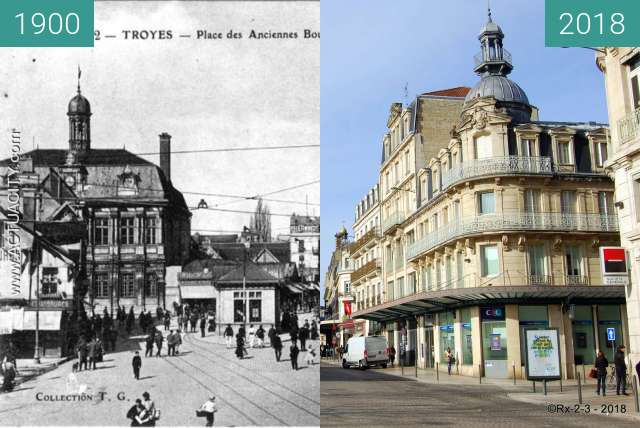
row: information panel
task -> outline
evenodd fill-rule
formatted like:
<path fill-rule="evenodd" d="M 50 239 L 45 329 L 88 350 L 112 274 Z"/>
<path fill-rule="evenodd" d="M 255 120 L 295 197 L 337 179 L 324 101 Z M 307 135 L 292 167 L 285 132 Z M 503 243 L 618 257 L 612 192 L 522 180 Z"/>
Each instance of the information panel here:
<path fill-rule="evenodd" d="M 550 328 L 540 329 L 533 328 L 525 330 L 526 342 L 526 374 L 528 380 L 559 380 L 561 375 L 560 368 L 560 361 L 559 338 L 558 330 L 554 328 Z"/>

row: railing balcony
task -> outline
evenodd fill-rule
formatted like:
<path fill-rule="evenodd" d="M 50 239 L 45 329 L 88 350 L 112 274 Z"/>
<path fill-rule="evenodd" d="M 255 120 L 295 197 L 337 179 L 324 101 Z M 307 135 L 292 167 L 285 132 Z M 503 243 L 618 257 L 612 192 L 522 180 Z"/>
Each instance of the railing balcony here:
<path fill-rule="evenodd" d="M 351 282 L 352 284 L 364 277 L 376 271 L 380 267 L 380 263 L 375 259 L 366 263 L 358 269 L 351 273 Z"/>
<path fill-rule="evenodd" d="M 639 134 L 640 124 L 640 107 L 628 114 L 623 118 L 618 121 L 618 126 L 619 144 L 625 144 L 631 141 L 636 138 Z"/>
<path fill-rule="evenodd" d="M 380 237 L 380 231 L 379 227 L 374 227 L 357 240 L 351 245 L 351 252 L 354 253 L 356 252 L 374 239 Z"/>
<path fill-rule="evenodd" d="M 489 63 L 494 62 L 505 62 L 512 65 L 512 54 L 504 48 L 501 48 L 502 51 L 502 55 L 501 59 L 496 52 L 488 52 L 482 51 L 474 56 L 474 63 L 475 69 L 485 62 Z"/>
<path fill-rule="evenodd" d="M 527 284 L 530 285 L 551 285 L 552 283 L 552 276 L 548 275 L 534 274 L 530 274 L 528 275 L 527 276 Z"/>
<path fill-rule="evenodd" d="M 396 212 L 391 214 L 383 220 L 382 225 L 383 234 L 384 233 L 396 226 L 400 225 L 404 219 L 404 214 L 400 212 Z"/>
<path fill-rule="evenodd" d="M 450 240 L 464 236 L 488 232 L 515 231 L 569 231 L 592 232 L 619 232 L 617 216 L 613 215 L 589 214 L 543 213 L 505 213 L 503 214 L 488 214 L 449 223 L 430 233 L 421 239 L 408 246 L 407 253 L 407 260 L 412 259 Z"/>
<path fill-rule="evenodd" d="M 534 157 L 506 156 L 504 157 L 496 157 L 481 159 L 477 159 L 453 165 L 451 169 L 442 172 L 442 188 L 444 189 L 458 182 L 468 179 L 477 177 L 497 175 L 526 174 L 553 174 L 552 162 L 550 157 Z"/>
<path fill-rule="evenodd" d="M 589 283 L 589 279 L 587 276 L 581 275 L 565 275 L 565 284 L 569 286 L 576 285 L 581 286 L 588 285 Z"/>

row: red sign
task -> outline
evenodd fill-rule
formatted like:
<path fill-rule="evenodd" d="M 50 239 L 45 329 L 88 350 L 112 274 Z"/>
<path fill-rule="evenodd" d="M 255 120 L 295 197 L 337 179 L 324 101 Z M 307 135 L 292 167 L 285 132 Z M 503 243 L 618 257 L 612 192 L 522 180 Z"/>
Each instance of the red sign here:
<path fill-rule="evenodd" d="M 352 313 L 351 301 L 343 301 L 343 303 L 345 315 L 350 317 Z"/>
<path fill-rule="evenodd" d="M 604 261 L 605 273 L 626 273 L 626 259 L 625 250 L 621 248 L 603 248 L 603 257 Z"/>

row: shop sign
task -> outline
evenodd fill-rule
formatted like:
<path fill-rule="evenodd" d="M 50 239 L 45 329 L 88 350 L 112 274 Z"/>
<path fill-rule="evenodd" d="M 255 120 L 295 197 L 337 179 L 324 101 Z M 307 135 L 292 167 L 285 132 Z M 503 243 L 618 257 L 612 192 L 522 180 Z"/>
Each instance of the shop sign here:
<path fill-rule="evenodd" d="M 526 356 L 526 374 L 528 380 L 555 380 L 560 379 L 560 358 L 559 337 L 558 328 L 530 328 L 525 330 Z"/>
<path fill-rule="evenodd" d="M 502 321 L 505 320 L 505 311 L 504 307 L 481 307 L 481 316 L 482 320 Z"/>
<path fill-rule="evenodd" d="M 629 281 L 626 250 L 621 247 L 600 247 L 600 255 L 601 267 L 604 283 L 607 285 L 628 285 Z"/>

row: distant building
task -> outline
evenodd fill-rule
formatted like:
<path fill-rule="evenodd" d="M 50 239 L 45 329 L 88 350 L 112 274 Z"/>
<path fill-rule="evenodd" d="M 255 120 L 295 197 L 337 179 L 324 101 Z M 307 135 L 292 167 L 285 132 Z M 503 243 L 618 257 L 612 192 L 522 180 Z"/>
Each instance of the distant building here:
<path fill-rule="evenodd" d="M 307 282 L 315 283 L 319 283 L 319 277 L 320 261 L 319 257 L 320 235 L 320 218 L 315 216 L 297 215 L 295 213 L 291 216 L 290 223 L 290 234 L 285 237 L 289 240 L 291 251 L 291 261 L 296 264 L 300 277 Z"/>

